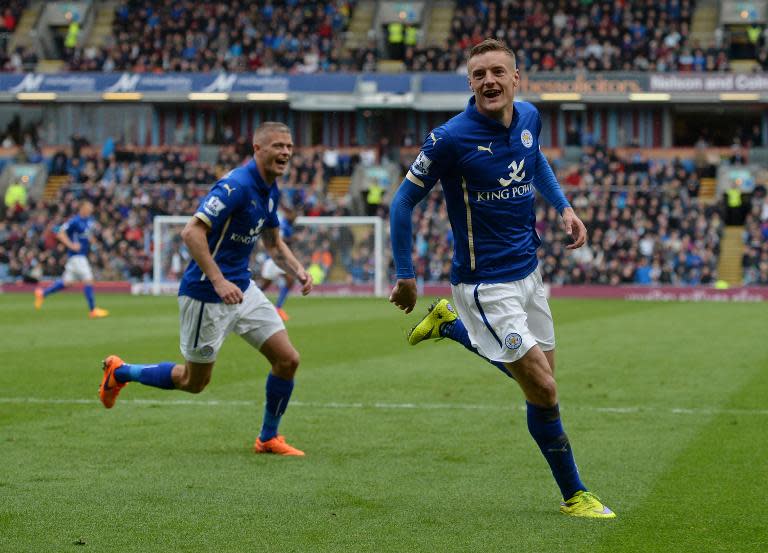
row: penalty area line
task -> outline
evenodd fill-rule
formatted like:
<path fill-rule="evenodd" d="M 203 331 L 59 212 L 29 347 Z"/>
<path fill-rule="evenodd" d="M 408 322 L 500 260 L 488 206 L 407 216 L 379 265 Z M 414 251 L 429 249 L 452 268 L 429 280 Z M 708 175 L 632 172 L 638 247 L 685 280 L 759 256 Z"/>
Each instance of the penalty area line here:
<path fill-rule="evenodd" d="M 290 402 L 290 406 L 303 408 L 336 409 L 413 410 L 469 410 L 503 412 L 512 411 L 525 411 L 525 406 L 508 406 L 487 404 L 439 403 L 346 402 L 318 402 L 294 400 Z M 633 407 L 606 407 L 572 406 L 561 410 L 566 411 L 581 411 L 610 414 L 646 414 L 696 415 L 701 416 L 706 415 L 763 416 L 768 415 L 768 409 L 689 408 L 664 408 L 631 406 Z M 255 400 L 227 400 L 171 399 L 163 400 L 126 398 L 119 401 L 120 405 L 149 406 L 237 407 L 261 407 L 264 402 Z M 16 397 L 0 397 L 0 404 L 13 405 L 35 404 L 42 405 L 100 405 L 100 401 L 95 399 Z"/>

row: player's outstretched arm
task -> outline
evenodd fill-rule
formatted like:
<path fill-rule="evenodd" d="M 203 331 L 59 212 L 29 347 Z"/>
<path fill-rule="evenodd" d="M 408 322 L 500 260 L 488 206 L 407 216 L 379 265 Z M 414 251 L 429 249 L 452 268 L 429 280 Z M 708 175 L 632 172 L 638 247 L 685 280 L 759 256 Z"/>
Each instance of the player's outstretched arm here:
<path fill-rule="evenodd" d="M 425 197 L 428 192 L 425 188 L 415 185 L 406 178 L 398 189 L 392 201 L 390 212 L 390 235 L 396 271 L 397 281 L 388 300 L 406 313 L 410 313 L 414 307 L 418 297 L 412 260 L 412 214 L 414 206 Z"/>
<path fill-rule="evenodd" d="M 587 234 L 585 226 L 575 213 L 564 195 L 555 175 L 544 154 L 541 150 L 537 153 L 536 178 L 535 186 L 550 204 L 561 214 L 566 234 L 574 241 L 565 247 L 568 249 L 577 249 L 586 243 Z"/>
<path fill-rule="evenodd" d="M 278 267 L 287 273 L 294 276 L 300 283 L 302 287 L 302 295 L 306 295 L 310 293 L 313 287 L 313 280 L 311 276 L 305 269 L 295 256 L 290 248 L 283 240 L 280 236 L 278 227 L 266 227 L 262 233 L 262 240 L 268 253 Z"/>
<path fill-rule="evenodd" d="M 237 285 L 225 279 L 219 267 L 214 260 L 209 249 L 207 238 L 209 227 L 200 218 L 192 216 L 181 233 L 182 238 L 192 257 L 212 284 L 217 294 L 227 304 L 234 304 L 241 303 L 243 299 L 243 293 Z"/>

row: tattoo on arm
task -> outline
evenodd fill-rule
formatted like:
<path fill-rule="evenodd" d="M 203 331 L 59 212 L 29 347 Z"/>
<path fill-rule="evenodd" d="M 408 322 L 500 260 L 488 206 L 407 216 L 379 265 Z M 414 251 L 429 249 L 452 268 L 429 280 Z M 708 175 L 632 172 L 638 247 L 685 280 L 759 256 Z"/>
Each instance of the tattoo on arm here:
<path fill-rule="evenodd" d="M 297 276 L 297 272 L 296 261 L 286 251 L 287 247 L 279 238 L 279 228 L 267 228 L 262 233 L 262 240 L 272 259 L 277 266 L 293 276 Z"/>
<path fill-rule="evenodd" d="M 265 247 L 269 249 L 277 247 L 278 228 L 265 228 L 262 232 L 262 239 L 264 243 Z"/>
<path fill-rule="evenodd" d="M 287 268 L 290 270 L 288 271 L 292 273 L 296 272 L 287 264 L 287 258 L 283 253 L 279 251 L 272 255 L 272 258 L 276 265 L 284 270 Z"/>

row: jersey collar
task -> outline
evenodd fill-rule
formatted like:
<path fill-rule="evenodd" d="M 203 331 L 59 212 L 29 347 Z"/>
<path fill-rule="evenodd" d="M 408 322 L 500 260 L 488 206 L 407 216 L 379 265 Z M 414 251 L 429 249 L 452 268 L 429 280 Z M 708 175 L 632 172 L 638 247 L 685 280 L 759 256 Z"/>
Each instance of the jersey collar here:
<path fill-rule="evenodd" d="M 246 166 L 252 177 L 255 187 L 260 194 L 264 195 L 268 194 L 272 187 L 276 183 L 267 184 L 262 177 L 259 171 L 255 161 L 252 157 Z"/>
<path fill-rule="evenodd" d="M 503 130 L 510 133 L 517 123 L 518 115 L 518 110 L 513 108 L 513 117 L 509 128 L 505 127 L 502 123 L 479 112 L 476 106 L 476 100 L 473 95 L 469 100 L 465 113 L 472 119 L 488 127 L 498 130 Z"/>

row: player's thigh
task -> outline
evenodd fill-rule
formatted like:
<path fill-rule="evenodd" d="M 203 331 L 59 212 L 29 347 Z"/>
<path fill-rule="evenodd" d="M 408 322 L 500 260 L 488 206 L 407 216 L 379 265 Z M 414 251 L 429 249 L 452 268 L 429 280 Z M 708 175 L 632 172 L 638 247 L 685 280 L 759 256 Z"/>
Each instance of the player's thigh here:
<path fill-rule="evenodd" d="M 227 335 L 231 330 L 237 316 L 237 305 L 227 305 L 222 302 L 216 303 L 205 302 L 185 296 L 179 296 L 180 342 L 180 350 L 186 361 L 201 364 L 213 363 Z"/>
<path fill-rule="evenodd" d="M 555 347 L 555 334 L 553 318 L 540 272 L 538 269 L 526 279 L 526 290 L 527 302 L 525 308 L 528 321 L 528 328 L 535 338 L 538 344 L 544 352 L 554 351 Z M 554 353 L 551 358 L 554 362 Z"/>
<path fill-rule="evenodd" d="M 553 375 L 555 374 L 555 351 L 553 348 L 552 350 L 544 351 L 544 354 L 547 360 Z"/>
<path fill-rule="evenodd" d="M 281 348 L 275 350 L 276 354 L 271 357 L 263 351 L 263 346 L 275 335 L 281 332 L 285 333 L 285 325 L 277 313 L 275 307 L 258 287 L 251 283 L 244 295 L 243 301 L 239 308 L 239 315 L 233 329 L 235 333 L 240 336 L 256 349 L 264 353 L 273 365 L 278 361 L 283 359 L 287 356 L 279 354 L 290 353 Z"/>
<path fill-rule="evenodd" d="M 529 329 L 527 317 L 524 307 L 525 303 L 524 284 L 522 280 L 516 282 L 493 284 L 460 284 L 453 287 L 454 304 L 468 332 L 472 344 L 484 356 L 492 360 L 506 363 L 518 360 L 538 342 Z"/>
<path fill-rule="evenodd" d="M 85 256 L 79 255 L 69 257 L 66 263 L 64 272 L 62 279 L 65 283 L 69 283 L 77 281 L 92 282 L 93 280 L 93 273 L 90 264 Z"/>

